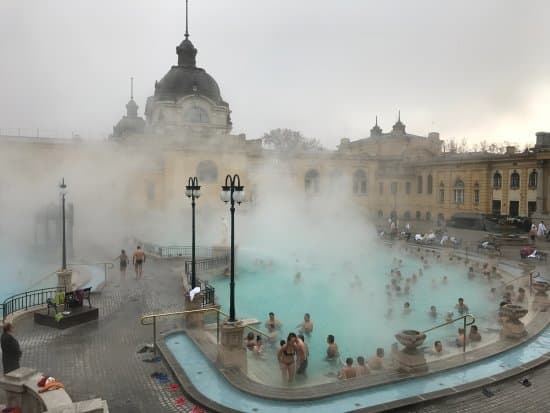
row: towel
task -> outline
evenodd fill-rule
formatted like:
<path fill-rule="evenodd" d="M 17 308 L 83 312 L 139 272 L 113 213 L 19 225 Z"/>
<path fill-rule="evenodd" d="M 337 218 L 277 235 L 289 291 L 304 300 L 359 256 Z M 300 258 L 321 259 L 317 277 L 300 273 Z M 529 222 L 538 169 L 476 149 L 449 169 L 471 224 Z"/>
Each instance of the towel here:
<path fill-rule="evenodd" d="M 196 294 L 198 294 L 200 291 L 200 287 L 196 287 L 189 291 L 190 300 L 193 301 L 194 298 Z"/>

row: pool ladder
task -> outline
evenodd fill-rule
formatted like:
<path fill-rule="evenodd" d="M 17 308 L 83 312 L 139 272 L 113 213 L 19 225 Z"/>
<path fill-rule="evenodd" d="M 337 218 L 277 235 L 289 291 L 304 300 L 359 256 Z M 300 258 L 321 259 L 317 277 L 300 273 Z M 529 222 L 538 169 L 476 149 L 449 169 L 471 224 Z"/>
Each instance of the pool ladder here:
<path fill-rule="evenodd" d="M 438 325 L 423 331 L 420 333 L 425 334 L 436 329 L 455 323 L 456 321 L 463 320 L 464 332 L 463 348 L 463 352 L 467 351 L 466 350 L 466 327 L 471 325 L 475 323 L 475 316 L 469 313 L 464 315 L 463 315 L 454 319 Z M 472 321 L 468 322 L 467 318 L 468 320 L 469 317 Z"/>

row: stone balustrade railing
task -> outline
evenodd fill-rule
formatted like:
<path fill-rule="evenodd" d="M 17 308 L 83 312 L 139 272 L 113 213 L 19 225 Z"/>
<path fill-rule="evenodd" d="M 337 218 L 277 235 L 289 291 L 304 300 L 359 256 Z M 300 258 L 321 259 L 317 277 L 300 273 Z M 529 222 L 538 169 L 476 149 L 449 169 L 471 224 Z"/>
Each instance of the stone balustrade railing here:
<path fill-rule="evenodd" d="M 18 407 L 23 413 L 107 413 L 109 412 L 106 400 L 95 399 L 79 402 L 73 402 L 70 397 L 64 389 L 51 390 L 40 394 L 38 384 L 42 374 L 31 368 L 22 367 L 0 377 L 0 389 L 5 392 L 7 407 Z"/>

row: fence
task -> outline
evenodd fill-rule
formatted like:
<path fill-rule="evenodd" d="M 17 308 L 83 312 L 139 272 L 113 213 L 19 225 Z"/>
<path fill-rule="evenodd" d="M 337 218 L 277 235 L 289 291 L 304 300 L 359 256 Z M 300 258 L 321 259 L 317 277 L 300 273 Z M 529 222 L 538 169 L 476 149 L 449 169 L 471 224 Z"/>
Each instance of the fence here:
<path fill-rule="evenodd" d="M 142 243 L 145 252 L 162 258 L 181 257 L 192 257 L 192 246 L 162 246 L 150 243 Z M 202 258 L 211 258 L 226 254 L 230 251 L 228 247 L 207 247 L 195 246 L 195 256 Z"/>
<path fill-rule="evenodd" d="M 48 299 L 54 299 L 56 293 L 60 290 L 56 287 L 50 287 L 37 290 L 34 290 L 14 295 L 8 298 L 1 304 L 2 314 L 2 320 L 5 321 L 8 315 L 21 310 L 27 310 L 34 307 L 45 305 Z"/>
<path fill-rule="evenodd" d="M 213 269 L 218 269 L 221 267 L 225 267 L 229 266 L 230 262 L 230 254 L 226 255 L 220 256 L 195 260 L 195 271 L 198 272 L 203 271 L 207 271 Z M 191 273 L 192 261 L 186 259 L 185 264 L 185 273 L 190 276 Z"/>

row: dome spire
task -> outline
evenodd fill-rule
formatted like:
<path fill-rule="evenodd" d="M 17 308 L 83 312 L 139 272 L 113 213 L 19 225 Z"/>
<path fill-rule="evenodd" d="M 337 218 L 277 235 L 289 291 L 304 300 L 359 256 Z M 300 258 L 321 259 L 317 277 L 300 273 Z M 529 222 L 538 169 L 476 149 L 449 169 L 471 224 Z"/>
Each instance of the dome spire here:
<path fill-rule="evenodd" d="M 378 117 L 376 114 L 375 120 L 375 124 L 371 130 L 371 137 L 380 136 L 382 135 L 382 130 L 378 124 Z"/>
<path fill-rule="evenodd" d="M 135 103 L 133 93 L 133 77 L 130 78 L 131 82 L 130 99 L 126 106 L 127 112 L 127 117 L 132 118 L 137 118 L 138 109 L 138 105 Z"/>
<path fill-rule="evenodd" d="M 196 59 L 197 50 L 189 39 L 188 22 L 188 0 L 186 0 L 186 24 L 185 39 L 176 48 L 176 52 L 178 56 L 178 66 L 192 68 L 196 67 Z"/>
<path fill-rule="evenodd" d="M 186 0 L 186 26 L 185 37 L 187 40 L 189 36 L 188 27 L 188 0 Z"/>

